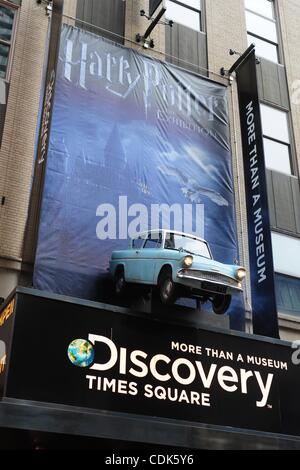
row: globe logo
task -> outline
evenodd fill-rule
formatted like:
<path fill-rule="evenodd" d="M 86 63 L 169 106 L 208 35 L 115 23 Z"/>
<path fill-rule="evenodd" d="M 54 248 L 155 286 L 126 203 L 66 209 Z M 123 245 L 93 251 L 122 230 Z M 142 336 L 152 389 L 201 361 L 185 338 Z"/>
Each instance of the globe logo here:
<path fill-rule="evenodd" d="M 70 344 L 68 348 L 68 356 L 73 365 L 80 367 L 88 367 L 94 360 L 94 350 L 92 344 L 86 340 L 82 339 L 74 339 Z"/>

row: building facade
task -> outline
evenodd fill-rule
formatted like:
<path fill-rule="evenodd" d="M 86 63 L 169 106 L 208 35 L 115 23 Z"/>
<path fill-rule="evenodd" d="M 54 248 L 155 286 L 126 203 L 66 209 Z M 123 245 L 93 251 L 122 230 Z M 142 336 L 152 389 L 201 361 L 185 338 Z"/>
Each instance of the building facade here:
<path fill-rule="evenodd" d="M 256 44 L 257 67 L 267 178 L 267 185 L 271 223 L 277 301 L 281 338 L 291 340 L 300 339 L 300 195 L 299 180 L 300 158 L 300 64 L 297 49 L 300 19 L 300 6 L 296 0 L 230 0 L 225 3 L 220 0 L 169 0 L 165 2 L 166 12 L 147 40 L 137 40 L 137 35 L 143 36 L 150 23 L 149 8 L 154 8 L 160 2 L 145 0 L 65 0 L 63 21 L 132 48 L 161 60 L 166 61 L 228 86 L 228 93 L 236 211 L 241 262 L 249 268 L 243 163 L 236 80 L 220 75 L 221 68 L 228 70 L 238 56 L 252 43 Z M 34 242 L 29 256 L 24 256 L 24 243 L 32 184 L 36 138 L 39 122 L 39 114 L 51 14 L 51 2 L 31 0 L 0 1 L 0 84 L 1 88 L 0 117 L 0 294 L 4 299 L 19 282 L 22 265 L 30 273 L 34 252 Z M 247 328 L 251 333 L 251 294 L 248 280 L 245 296 Z M 161 10 L 159 5 L 153 16 Z"/>

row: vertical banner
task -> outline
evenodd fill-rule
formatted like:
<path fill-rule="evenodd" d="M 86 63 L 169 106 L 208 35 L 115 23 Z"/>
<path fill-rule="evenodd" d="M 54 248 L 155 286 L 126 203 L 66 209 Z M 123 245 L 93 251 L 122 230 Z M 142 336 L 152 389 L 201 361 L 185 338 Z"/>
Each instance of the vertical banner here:
<path fill-rule="evenodd" d="M 42 164 L 45 160 L 47 153 L 49 141 L 50 128 L 52 115 L 52 105 L 54 97 L 54 91 L 56 76 L 56 68 L 58 59 L 60 38 L 60 33 L 62 21 L 63 5 L 64 4 L 63 0 L 54 0 L 53 5 L 51 23 L 51 28 L 49 48 L 47 69 L 46 78 L 46 85 L 44 93 L 44 97 L 42 118 L 40 127 L 38 147 L 37 158 L 37 163 Z"/>
<path fill-rule="evenodd" d="M 264 155 L 263 140 L 257 84 L 255 50 L 252 45 L 244 60 L 239 60 L 236 70 L 238 89 L 243 151 L 244 170 L 248 227 L 249 251 L 251 278 L 252 311 L 253 317 L 253 333 L 273 337 L 278 337 L 278 320 L 275 293 L 272 248 L 267 192 Z"/>
<path fill-rule="evenodd" d="M 37 144 L 36 159 L 31 194 L 30 204 L 24 241 L 23 270 L 23 274 L 27 272 L 28 266 L 32 265 L 35 255 L 35 251 L 37 242 L 40 210 L 45 174 L 45 162 L 49 144 L 49 140 L 56 79 L 56 71 L 58 59 L 61 33 L 62 20 L 64 0 L 54 0 L 51 15 L 51 23 L 50 36 L 48 44 L 47 59 L 45 81 L 43 88 L 43 104 L 41 112 L 41 121 L 39 125 Z"/>

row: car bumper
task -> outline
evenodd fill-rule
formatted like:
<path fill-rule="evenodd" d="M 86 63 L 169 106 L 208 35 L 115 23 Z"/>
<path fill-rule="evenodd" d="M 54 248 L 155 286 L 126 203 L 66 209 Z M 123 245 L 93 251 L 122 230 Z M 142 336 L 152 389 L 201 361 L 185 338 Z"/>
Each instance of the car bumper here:
<path fill-rule="evenodd" d="M 194 290 L 208 292 L 213 294 L 218 293 L 224 294 L 228 295 L 237 292 L 241 292 L 243 291 L 241 283 L 234 279 L 228 276 L 213 272 L 209 271 L 182 269 L 177 274 L 177 282 L 180 284 L 190 288 Z"/>

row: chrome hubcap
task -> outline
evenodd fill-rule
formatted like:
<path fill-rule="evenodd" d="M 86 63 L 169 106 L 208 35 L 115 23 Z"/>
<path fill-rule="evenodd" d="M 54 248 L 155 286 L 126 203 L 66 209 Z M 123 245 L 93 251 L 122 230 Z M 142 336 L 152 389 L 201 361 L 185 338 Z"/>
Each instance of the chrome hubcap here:
<path fill-rule="evenodd" d="M 163 288 L 163 295 L 164 299 L 168 299 L 170 297 L 172 290 L 173 284 L 172 286 L 172 281 L 168 279 L 168 280 L 165 281 Z"/>
<path fill-rule="evenodd" d="M 116 292 L 119 293 L 122 291 L 124 284 L 124 279 L 125 278 L 121 277 L 117 279 L 116 286 Z"/>

